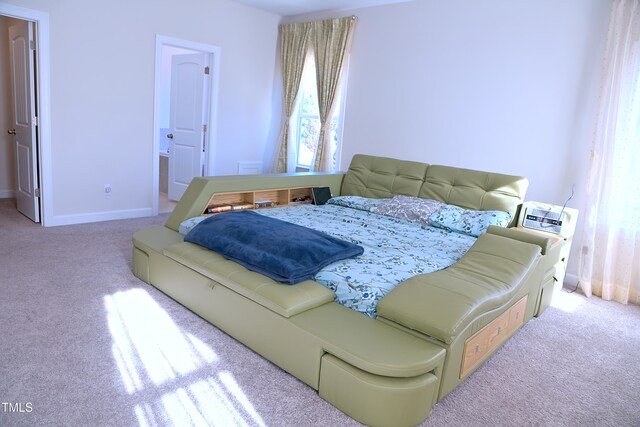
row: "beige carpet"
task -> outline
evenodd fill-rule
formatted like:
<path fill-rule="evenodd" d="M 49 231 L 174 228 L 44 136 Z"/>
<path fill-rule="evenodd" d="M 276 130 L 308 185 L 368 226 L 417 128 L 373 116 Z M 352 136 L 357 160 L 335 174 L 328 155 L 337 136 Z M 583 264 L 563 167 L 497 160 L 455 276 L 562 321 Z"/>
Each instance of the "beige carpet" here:
<path fill-rule="evenodd" d="M 163 223 L 167 216 L 48 228 L 33 224 L 17 212 L 13 200 L 0 200 L 0 426 L 205 425 L 332 426 L 360 425 L 318 397 L 317 393 L 131 274 L 131 235 L 138 229 Z M 512 340 L 460 387 L 435 406 L 424 426 L 640 426 L 640 308 L 561 292 L 543 316 L 528 323 Z"/>

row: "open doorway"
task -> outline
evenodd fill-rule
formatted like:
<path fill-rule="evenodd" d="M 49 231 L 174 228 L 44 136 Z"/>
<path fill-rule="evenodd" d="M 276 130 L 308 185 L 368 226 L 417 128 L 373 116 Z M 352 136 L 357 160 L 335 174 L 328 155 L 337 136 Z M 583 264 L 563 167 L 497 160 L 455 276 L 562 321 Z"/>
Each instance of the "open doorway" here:
<path fill-rule="evenodd" d="M 49 88 L 49 18 L 47 13 L 0 3 L 0 42 L 4 46 L 0 50 L 2 57 L 0 75 L 0 88 L 2 104 L 0 154 L 0 198 L 15 198 L 18 210 L 31 219 L 44 225 L 51 225 L 48 207 L 52 205 L 52 200 L 49 192 L 51 179 Z M 10 75 L 19 67 L 7 65 L 16 62 L 16 57 L 22 65 L 28 65 L 30 69 L 24 68 L 17 80 Z M 17 87 L 27 100 L 15 101 L 14 93 Z M 16 48 L 14 41 L 23 47 L 15 57 Z M 24 89 L 30 89 L 30 94 L 26 95 Z"/>
<path fill-rule="evenodd" d="M 170 212 L 194 176 L 213 174 L 213 168 L 216 107 L 219 60 L 219 48 L 194 42 L 165 37 L 157 36 L 156 44 L 155 99 L 154 124 L 154 210 L 159 213 Z"/>

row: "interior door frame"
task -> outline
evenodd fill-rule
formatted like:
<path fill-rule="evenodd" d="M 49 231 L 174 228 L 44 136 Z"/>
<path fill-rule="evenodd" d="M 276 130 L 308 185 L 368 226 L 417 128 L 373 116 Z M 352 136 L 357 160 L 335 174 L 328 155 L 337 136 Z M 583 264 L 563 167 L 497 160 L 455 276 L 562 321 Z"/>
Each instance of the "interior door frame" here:
<path fill-rule="evenodd" d="M 160 125 L 161 107 L 160 103 L 161 97 L 162 50 L 164 46 L 177 47 L 210 54 L 211 60 L 210 80 L 208 89 L 209 107 L 208 127 L 205 138 L 205 175 L 215 175 L 214 161 L 215 157 L 217 122 L 217 105 L 220 62 L 220 47 L 156 34 L 155 59 L 154 116 L 152 159 L 152 175 L 153 183 L 152 187 L 153 215 L 157 215 L 159 210 L 159 169 Z"/>
<path fill-rule="evenodd" d="M 34 22 L 36 29 L 36 62 L 35 67 L 36 73 L 36 97 L 38 116 L 38 157 L 40 200 L 40 216 L 42 226 L 47 226 L 52 219 L 51 210 L 53 203 L 51 156 L 50 87 L 50 38 L 49 13 L 25 8 L 4 3 L 0 3 L 0 15 L 22 20 Z"/>

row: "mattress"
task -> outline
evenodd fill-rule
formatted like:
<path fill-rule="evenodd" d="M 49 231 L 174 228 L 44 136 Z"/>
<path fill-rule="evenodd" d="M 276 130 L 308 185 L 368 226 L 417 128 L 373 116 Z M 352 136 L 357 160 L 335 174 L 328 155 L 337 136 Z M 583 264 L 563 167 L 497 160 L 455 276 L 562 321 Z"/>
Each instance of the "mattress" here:
<path fill-rule="evenodd" d="M 448 267 L 460 259 L 475 241 L 475 237 L 376 214 L 368 211 L 328 204 L 319 206 L 309 205 L 260 210 L 261 214 L 318 230 L 364 247 L 364 253 L 357 258 L 344 260 L 331 264 L 321 270 L 315 277 L 316 281 L 335 292 L 335 302 L 372 317 L 376 317 L 376 303 L 400 283 L 416 275 L 433 272 Z"/>
<path fill-rule="evenodd" d="M 315 276 L 315 280 L 335 293 L 335 301 L 344 306 L 375 318 L 377 303 L 400 283 L 414 276 L 444 269 L 459 260 L 477 239 L 472 236 L 370 212 L 382 200 L 364 199 L 338 204 L 289 206 L 272 209 L 261 209 L 254 211 L 263 215 L 311 228 L 364 247 L 364 253 L 359 257 L 336 262 L 325 267 Z M 199 219 L 192 218 L 181 225 L 181 233 L 186 234 Z M 297 236 L 286 236 L 287 240 Z"/>

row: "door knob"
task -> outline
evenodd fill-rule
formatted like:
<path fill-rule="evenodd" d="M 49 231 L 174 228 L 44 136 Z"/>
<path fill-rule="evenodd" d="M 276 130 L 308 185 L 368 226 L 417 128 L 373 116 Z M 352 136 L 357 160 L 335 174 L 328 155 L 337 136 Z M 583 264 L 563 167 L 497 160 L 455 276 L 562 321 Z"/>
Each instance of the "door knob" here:
<path fill-rule="evenodd" d="M 8 134 L 15 135 L 16 135 L 16 130 L 14 129 L 10 129 L 12 130 L 8 130 Z"/>
<path fill-rule="evenodd" d="M 170 133 L 165 136 L 169 139 L 173 139 L 173 137 L 174 137 L 172 133 Z"/>

